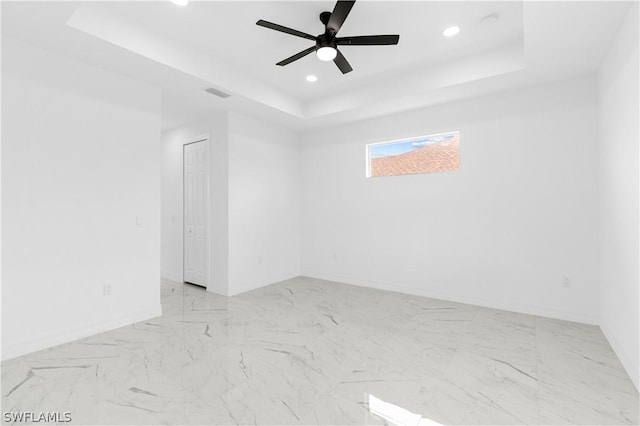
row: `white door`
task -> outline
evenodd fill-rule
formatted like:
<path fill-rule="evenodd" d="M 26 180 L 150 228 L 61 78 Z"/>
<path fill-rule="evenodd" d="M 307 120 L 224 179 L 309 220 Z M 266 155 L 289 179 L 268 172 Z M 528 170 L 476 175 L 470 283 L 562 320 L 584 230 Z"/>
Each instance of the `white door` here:
<path fill-rule="evenodd" d="M 208 257 L 208 232 L 207 228 L 208 208 L 208 144 L 206 140 L 184 145 L 184 198 L 184 281 L 206 287 L 207 283 Z"/>

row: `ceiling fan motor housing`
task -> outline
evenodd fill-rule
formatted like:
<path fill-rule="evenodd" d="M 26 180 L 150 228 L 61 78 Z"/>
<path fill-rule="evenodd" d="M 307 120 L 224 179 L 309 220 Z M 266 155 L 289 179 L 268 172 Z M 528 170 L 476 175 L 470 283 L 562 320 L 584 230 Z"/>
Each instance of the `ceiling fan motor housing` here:
<path fill-rule="evenodd" d="M 323 47 L 330 47 L 336 49 L 337 49 L 336 38 L 337 37 L 327 34 L 322 34 L 317 37 L 316 42 L 316 50 L 319 49 Z"/>

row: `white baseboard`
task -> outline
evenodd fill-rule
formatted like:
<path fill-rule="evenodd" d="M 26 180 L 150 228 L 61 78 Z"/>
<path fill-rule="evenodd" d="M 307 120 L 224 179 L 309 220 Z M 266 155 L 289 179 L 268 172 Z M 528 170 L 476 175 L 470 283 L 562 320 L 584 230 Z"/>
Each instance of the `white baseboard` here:
<path fill-rule="evenodd" d="M 372 288 L 380 290 L 391 291 L 456 302 L 533 315 L 582 323 L 594 325 L 599 325 L 599 318 L 595 315 L 578 312 L 566 311 L 555 308 L 528 304 L 510 300 L 500 300 L 463 295 L 459 294 L 428 289 L 420 291 L 395 283 L 391 283 L 371 281 L 363 281 L 346 277 L 308 271 L 302 276 L 338 282 L 364 287 Z"/>
<path fill-rule="evenodd" d="M 259 281 L 261 282 L 246 284 L 239 288 L 230 288 L 228 296 L 234 296 L 240 294 L 263 287 L 283 281 L 288 280 L 300 276 L 300 273 L 290 273 L 292 274 L 287 274 L 270 279 Z"/>
<path fill-rule="evenodd" d="M 600 327 L 604 335 L 629 376 L 636 388 L 636 390 L 640 390 L 639 386 L 640 376 L 640 369 L 639 371 L 638 359 L 634 360 L 619 342 L 621 341 L 616 338 L 614 333 L 609 327 L 602 323 Z"/>
<path fill-rule="evenodd" d="M 171 281 L 178 282 L 183 282 L 183 277 L 178 273 L 162 272 L 161 274 L 161 278 L 164 279 Z"/>
<path fill-rule="evenodd" d="M 162 310 L 160 304 L 157 307 L 139 311 L 98 323 L 52 334 L 36 336 L 29 336 L 29 338 L 16 343 L 2 345 L 2 360 L 4 361 L 33 352 L 48 348 L 121 327 L 160 316 L 162 315 Z"/>

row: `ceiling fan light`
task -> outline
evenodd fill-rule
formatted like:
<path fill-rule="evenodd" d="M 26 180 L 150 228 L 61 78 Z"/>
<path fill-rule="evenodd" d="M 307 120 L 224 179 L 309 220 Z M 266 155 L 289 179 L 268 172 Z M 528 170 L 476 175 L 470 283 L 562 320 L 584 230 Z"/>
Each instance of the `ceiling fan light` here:
<path fill-rule="evenodd" d="M 316 52 L 317 57 L 321 60 L 324 61 L 332 61 L 337 55 L 337 51 L 335 48 L 328 46 L 324 46 L 326 47 L 320 47 Z"/>

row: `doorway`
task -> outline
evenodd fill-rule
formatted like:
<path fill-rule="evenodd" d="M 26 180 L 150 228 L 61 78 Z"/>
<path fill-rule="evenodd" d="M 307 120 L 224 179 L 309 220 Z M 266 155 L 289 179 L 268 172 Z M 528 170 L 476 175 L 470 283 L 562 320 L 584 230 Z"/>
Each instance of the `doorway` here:
<path fill-rule="evenodd" d="M 209 155 L 208 138 L 201 138 L 183 146 L 183 237 L 184 241 L 183 248 L 183 282 L 198 285 L 206 288 L 208 283 L 209 235 L 208 229 L 209 207 Z"/>

